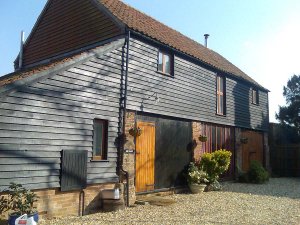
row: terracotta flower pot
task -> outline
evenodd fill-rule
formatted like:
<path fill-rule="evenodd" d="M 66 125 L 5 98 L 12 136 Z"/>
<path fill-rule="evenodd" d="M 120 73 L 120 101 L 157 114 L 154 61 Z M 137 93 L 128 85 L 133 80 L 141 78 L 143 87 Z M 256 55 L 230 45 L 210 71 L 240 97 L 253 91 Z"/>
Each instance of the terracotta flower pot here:
<path fill-rule="evenodd" d="M 190 186 L 189 187 L 192 193 L 195 194 L 201 193 L 204 192 L 205 189 L 207 185 L 205 184 L 200 184 L 192 183 L 188 185 Z"/>

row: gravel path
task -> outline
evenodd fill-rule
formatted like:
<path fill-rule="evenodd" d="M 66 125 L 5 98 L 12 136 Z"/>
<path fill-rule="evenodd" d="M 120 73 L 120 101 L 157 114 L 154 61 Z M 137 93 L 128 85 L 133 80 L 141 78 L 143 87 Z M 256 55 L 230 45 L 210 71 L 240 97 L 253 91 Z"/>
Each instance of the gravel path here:
<path fill-rule="evenodd" d="M 122 211 L 110 213 L 99 213 L 82 217 L 71 217 L 60 219 L 41 221 L 40 225 L 57 224 L 90 224 L 94 225 L 101 224 L 202 224 L 268 224 L 293 225 L 300 224 L 300 179 L 282 178 L 273 178 L 266 184 L 258 185 L 227 182 L 223 183 L 223 191 L 217 192 L 206 192 L 199 194 L 178 194 L 166 197 L 176 200 L 177 203 L 166 206 L 140 205 L 126 209 Z"/>

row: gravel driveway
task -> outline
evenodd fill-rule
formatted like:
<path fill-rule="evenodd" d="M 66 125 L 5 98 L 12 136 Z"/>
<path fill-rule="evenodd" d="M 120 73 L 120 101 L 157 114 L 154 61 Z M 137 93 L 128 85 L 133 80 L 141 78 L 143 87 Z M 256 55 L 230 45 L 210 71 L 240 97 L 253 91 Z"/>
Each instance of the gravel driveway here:
<path fill-rule="evenodd" d="M 176 200 L 178 202 L 167 206 L 139 205 L 135 207 L 127 208 L 122 211 L 110 213 L 99 213 L 82 217 L 70 217 L 61 219 L 42 221 L 41 225 L 50 224 L 90 224 L 94 225 L 99 224 L 202 224 L 279 224 L 281 225 L 286 224 L 291 225 L 296 224 L 300 224 L 300 179 L 284 178 L 273 178 L 266 184 L 258 185 L 227 182 L 223 183 L 224 187 L 222 192 L 206 192 L 199 194 L 178 194 L 166 197 Z"/>

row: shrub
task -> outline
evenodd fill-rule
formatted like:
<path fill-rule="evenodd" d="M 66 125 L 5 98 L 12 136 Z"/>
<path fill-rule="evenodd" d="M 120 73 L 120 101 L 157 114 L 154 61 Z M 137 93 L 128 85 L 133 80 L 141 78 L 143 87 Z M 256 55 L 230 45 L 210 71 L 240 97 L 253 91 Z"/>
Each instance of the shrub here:
<path fill-rule="evenodd" d="M 0 211 L 1 213 L 6 211 L 10 211 L 12 215 L 32 214 L 36 211 L 36 206 L 35 208 L 34 203 L 37 202 L 37 201 L 39 197 L 33 192 L 25 188 L 20 184 L 18 184 L 11 182 L 8 190 L 4 190 L 8 192 L 8 196 L 6 197 L 2 196 L 0 199 L 0 206 L 1 204 Z"/>
<path fill-rule="evenodd" d="M 265 170 L 260 162 L 255 160 L 252 160 L 250 163 L 250 167 L 248 173 L 247 172 L 247 177 L 249 181 L 249 182 L 254 183 L 263 183 L 269 180 L 269 173 Z"/>
<path fill-rule="evenodd" d="M 230 160 L 232 153 L 229 151 L 221 149 L 216 151 L 212 153 L 204 153 L 201 158 L 200 165 L 201 168 L 207 173 L 209 182 L 213 183 L 218 180 L 219 176 L 227 170 L 230 164 Z"/>

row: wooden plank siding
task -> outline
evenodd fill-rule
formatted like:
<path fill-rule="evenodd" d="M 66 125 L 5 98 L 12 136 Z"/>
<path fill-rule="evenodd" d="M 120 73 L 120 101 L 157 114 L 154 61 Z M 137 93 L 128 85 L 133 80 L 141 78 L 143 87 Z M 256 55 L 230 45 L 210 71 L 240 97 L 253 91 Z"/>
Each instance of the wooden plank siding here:
<path fill-rule="evenodd" d="M 90 1 L 74 0 L 67 0 L 63 1 L 59 0 L 53 0 L 48 3 L 41 18 L 37 23 L 33 32 L 24 47 L 23 64 L 25 66 L 53 57 L 57 55 L 84 47 L 119 35 L 122 33 L 121 29 L 110 19 L 94 5 Z"/>
<path fill-rule="evenodd" d="M 71 68 L 44 79 L 41 79 L 34 83 L 23 87 L 16 91 L 8 94 L 0 99 L 0 190 L 8 186 L 11 181 L 23 184 L 32 189 L 60 187 L 60 180 L 61 150 L 88 150 L 87 175 L 87 184 L 117 182 L 118 178 L 116 174 L 117 149 L 115 145 L 118 129 L 118 124 L 122 61 L 122 46 L 118 48 L 101 56 L 94 57 L 85 62 L 77 64 Z M 108 159 L 104 161 L 92 161 L 93 122 L 94 118 L 108 120 Z"/>
<path fill-rule="evenodd" d="M 251 85 L 244 82 L 235 80 L 231 77 L 226 77 L 226 116 L 220 116 L 216 115 L 216 72 L 205 68 L 197 64 L 191 62 L 178 55 L 174 55 L 174 77 L 161 74 L 157 72 L 157 60 L 158 48 L 134 36 L 131 41 L 128 81 L 128 100 L 127 105 L 128 109 L 141 111 L 141 102 L 143 102 L 143 112 L 152 113 L 193 120 L 254 129 L 267 130 L 268 118 L 268 93 L 263 91 L 259 90 L 259 104 L 255 105 L 251 103 Z M 155 103 L 154 98 L 148 98 L 156 92 L 159 98 L 159 103 Z"/>

